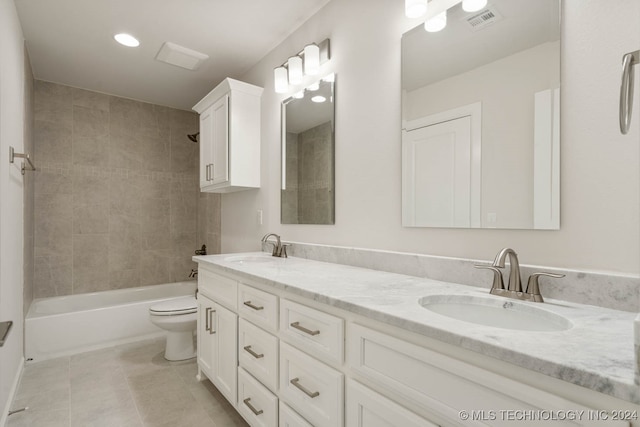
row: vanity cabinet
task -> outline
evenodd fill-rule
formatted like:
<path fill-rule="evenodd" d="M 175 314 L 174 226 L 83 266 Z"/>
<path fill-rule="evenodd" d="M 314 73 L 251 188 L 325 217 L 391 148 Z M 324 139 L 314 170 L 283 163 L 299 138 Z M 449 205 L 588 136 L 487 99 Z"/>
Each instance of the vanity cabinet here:
<path fill-rule="evenodd" d="M 266 427 L 361 427 L 384 426 L 420 427 L 445 426 L 513 426 L 519 422 L 508 417 L 582 413 L 584 417 L 577 419 L 556 417 L 544 420 L 545 426 L 630 426 L 627 421 L 589 419 L 590 414 L 603 413 L 588 406 L 605 406 L 597 401 L 599 394 L 575 389 L 552 389 L 535 379 L 536 373 L 496 361 L 498 365 L 477 363 L 479 355 L 469 355 L 463 350 L 446 346 L 427 338 L 360 315 L 293 294 L 254 277 L 246 284 L 241 273 L 237 276 L 226 270 L 207 269 L 201 263 L 198 284 L 199 288 L 198 359 L 199 370 L 212 381 L 251 426 Z"/>
<path fill-rule="evenodd" d="M 260 187 L 260 100 L 263 88 L 228 78 L 222 82 L 192 108 L 200 114 L 200 145 L 199 179 L 201 191 L 223 193 Z"/>

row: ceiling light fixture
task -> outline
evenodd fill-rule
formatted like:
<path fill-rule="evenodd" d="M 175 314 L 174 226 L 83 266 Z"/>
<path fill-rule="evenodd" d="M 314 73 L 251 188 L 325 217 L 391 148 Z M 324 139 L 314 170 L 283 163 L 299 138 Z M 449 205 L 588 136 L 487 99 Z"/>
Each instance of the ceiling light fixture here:
<path fill-rule="evenodd" d="M 326 39 L 318 44 L 313 43 L 305 46 L 303 50 L 291 57 L 282 65 L 274 69 L 274 89 L 276 93 L 285 93 L 289 92 L 290 86 L 296 86 L 302 84 L 305 76 L 310 76 L 317 75 L 320 71 L 320 66 L 329 60 L 330 56 L 329 47 L 330 46 L 329 39 Z"/>
<path fill-rule="evenodd" d="M 419 18 L 423 16 L 427 13 L 428 7 L 427 0 L 405 0 L 405 15 L 410 18 Z"/>
<path fill-rule="evenodd" d="M 137 47 L 141 44 L 140 43 L 137 39 L 129 34 L 125 33 L 121 33 L 114 35 L 114 39 L 119 43 L 125 46 L 130 47 Z"/>
<path fill-rule="evenodd" d="M 311 101 L 317 103 L 322 103 L 326 101 L 326 99 L 325 97 L 320 95 L 316 95 L 311 98 Z"/>

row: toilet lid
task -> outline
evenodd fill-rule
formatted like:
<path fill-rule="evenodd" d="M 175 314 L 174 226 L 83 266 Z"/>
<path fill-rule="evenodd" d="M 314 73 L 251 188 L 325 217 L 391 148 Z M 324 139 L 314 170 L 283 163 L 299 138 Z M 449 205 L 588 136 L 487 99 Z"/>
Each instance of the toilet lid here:
<path fill-rule="evenodd" d="M 181 297 L 161 302 L 150 307 L 150 313 L 156 315 L 174 315 L 189 314 L 197 312 L 197 303 L 194 296 L 189 296 L 187 297 Z"/>

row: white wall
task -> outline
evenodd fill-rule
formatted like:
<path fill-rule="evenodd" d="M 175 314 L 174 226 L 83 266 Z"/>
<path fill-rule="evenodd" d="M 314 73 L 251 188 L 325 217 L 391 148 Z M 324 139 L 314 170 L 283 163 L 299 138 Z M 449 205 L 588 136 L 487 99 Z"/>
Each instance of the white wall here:
<path fill-rule="evenodd" d="M 21 368 L 23 355 L 23 179 L 20 170 L 20 161 L 9 165 L 9 146 L 13 146 L 18 153 L 23 153 L 24 97 L 24 52 L 22 31 L 12 0 L 0 0 L 0 317 L 1 321 L 12 320 L 14 324 L 7 341 L 0 350 L 0 411 L 0 425 L 3 425 L 11 398 L 11 392 Z"/>
<path fill-rule="evenodd" d="M 268 231 L 280 234 L 287 240 L 482 259 L 492 259 L 501 247 L 509 246 L 518 250 L 522 263 L 582 269 L 613 271 L 638 274 L 640 270 L 640 149 L 640 105 L 636 99 L 632 130 L 626 137 L 619 134 L 617 116 L 621 54 L 640 48 L 640 34 L 636 26 L 640 19 L 640 0 L 617 0 L 614 8 L 609 0 L 565 0 L 563 13 L 562 130 L 561 231 L 418 229 L 401 228 L 400 34 L 419 23 L 404 18 L 402 0 L 333 0 L 296 31 L 244 76 L 244 80 L 265 87 L 262 99 L 262 190 L 223 195 L 222 204 L 222 252 L 258 250 L 260 237 Z M 273 92 L 272 69 L 309 42 L 318 41 L 331 37 L 332 60 L 326 70 L 336 72 L 336 222 L 335 226 L 280 225 L 280 211 L 280 97 Z M 264 209 L 264 225 L 258 226 L 256 218 L 256 209 Z M 635 98 L 640 97 L 637 83 Z"/>

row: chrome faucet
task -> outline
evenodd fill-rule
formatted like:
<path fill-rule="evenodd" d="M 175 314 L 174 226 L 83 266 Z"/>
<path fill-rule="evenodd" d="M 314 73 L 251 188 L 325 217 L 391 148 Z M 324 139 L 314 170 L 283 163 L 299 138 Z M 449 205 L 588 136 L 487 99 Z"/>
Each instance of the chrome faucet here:
<path fill-rule="evenodd" d="M 261 240 L 261 242 L 271 244 L 273 247 L 272 256 L 277 257 L 287 258 L 287 253 L 286 248 L 290 244 L 282 244 L 280 236 L 274 233 L 267 233 Z M 275 243 L 269 240 L 270 237 L 275 237 L 276 239 Z"/>
<path fill-rule="evenodd" d="M 523 290 L 521 280 L 519 263 L 517 254 L 512 248 L 503 248 L 498 254 L 491 266 L 483 265 L 475 265 L 475 268 L 491 270 L 494 274 L 493 284 L 490 293 L 495 295 L 527 301 L 538 302 L 544 302 L 539 287 L 539 277 L 544 276 L 556 278 L 561 278 L 566 275 L 560 274 L 542 272 L 531 274 L 529 278 L 526 290 Z M 505 289 L 501 271 L 499 270 L 505 267 L 505 262 L 508 255 L 509 259 L 510 269 L 508 288 Z"/>

